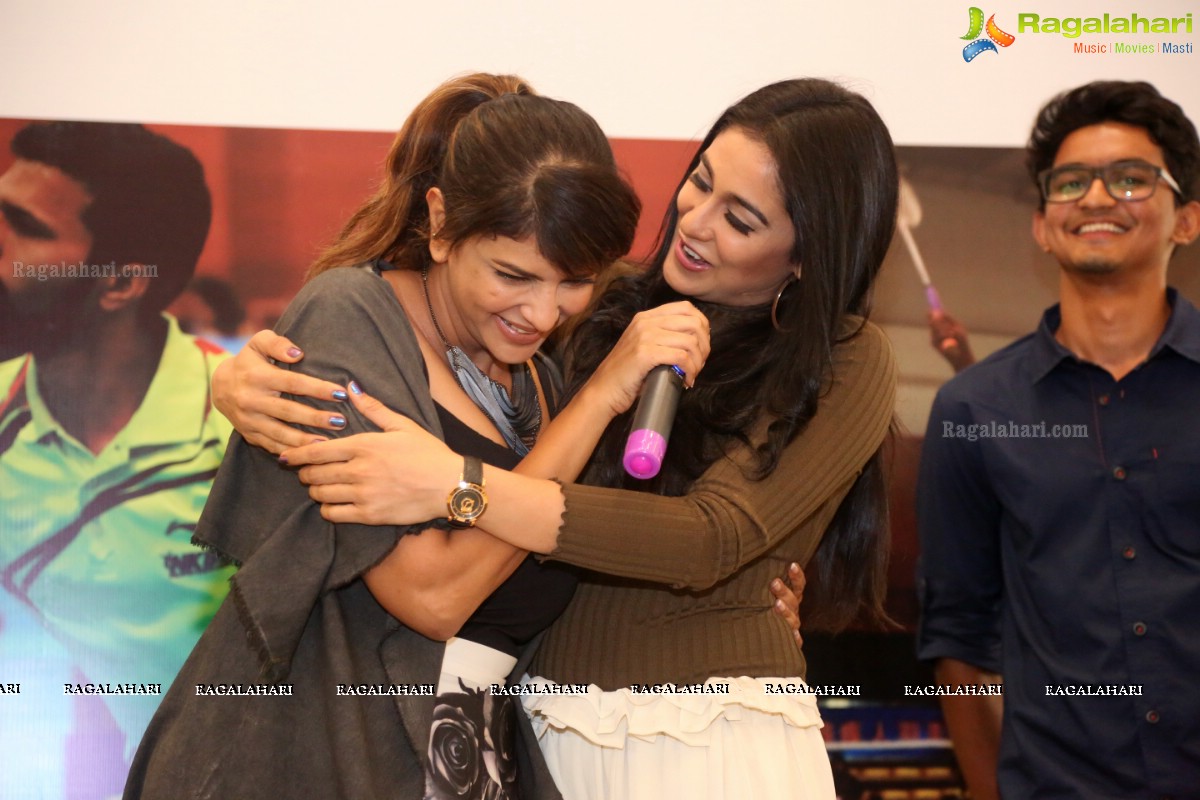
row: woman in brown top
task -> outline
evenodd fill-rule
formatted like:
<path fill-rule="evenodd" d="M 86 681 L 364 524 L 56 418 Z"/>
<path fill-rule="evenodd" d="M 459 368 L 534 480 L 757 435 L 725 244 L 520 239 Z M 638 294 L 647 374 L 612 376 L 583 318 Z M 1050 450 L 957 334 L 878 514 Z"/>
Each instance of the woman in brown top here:
<path fill-rule="evenodd" d="M 664 239 L 648 271 L 616 281 L 564 349 L 569 387 L 581 387 L 638 312 L 686 298 L 708 315 L 712 354 L 680 404 L 662 472 L 644 483 L 623 474 L 620 456 L 632 422 L 629 408 L 613 408 L 580 484 L 565 485 L 491 468 L 483 472 L 489 502 L 479 527 L 516 546 L 604 574 L 587 573 L 570 609 L 556 622 L 536 659 L 525 703 L 552 771 L 565 797 L 660 797 L 676 793 L 705 797 L 833 797 L 814 697 L 803 692 L 804 663 L 784 623 L 760 612 L 768 600 L 762 587 L 791 560 L 807 564 L 813 582 L 807 619 L 836 629 L 856 618 L 881 619 L 886 553 L 886 504 L 880 450 L 890 425 L 895 389 L 894 357 L 882 332 L 865 321 L 871 285 L 890 243 L 896 211 L 897 179 L 892 143 L 883 122 L 864 98 L 824 80 L 778 82 L 753 93 L 725 112 L 702 143 L 667 215 Z M 300 472 L 329 520 L 401 523 L 445 512 L 446 493 L 461 478 L 462 458 L 402 418 L 357 397 L 353 402 L 389 432 L 375 442 L 356 437 L 285 451 L 290 464 L 313 464 Z M 577 440 L 581 452 L 596 443 L 595 420 L 581 422 Z M 567 694 L 555 685 L 592 684 L 586 695 Z"/>

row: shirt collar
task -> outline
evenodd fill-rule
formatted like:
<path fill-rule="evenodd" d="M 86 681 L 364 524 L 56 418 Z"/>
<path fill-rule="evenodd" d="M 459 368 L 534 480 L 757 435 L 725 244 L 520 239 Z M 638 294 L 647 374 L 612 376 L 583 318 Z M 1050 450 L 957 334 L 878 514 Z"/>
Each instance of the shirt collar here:
<path fill-rule="evenodd" d="M 205 363 L 207 354 L 193 338 L 183 333 L 173 317 L 164 313 L 163 317 L 168 325 L 168 331 L 158 366 L 142 402 L 129 421 L 105 448 L 118 447 L 131 451 L 136 448 L 170 445 L 199 439 L 207 416 L 212 410 L 208 378 L 211 371 Z M 32 433 L 39 442 L 45 443 L 53 437 L 70 442 L 76 447 L 87 450 L 61 427 L 41 398 L 37 380 L 36 359 L 30 357 L 25 386 L 28 405 L 30 409 Z"/>
<path fill-rule="evenodd" d="M 126 427 L 117 438 L 131 450 L 137 447 L 176 444 L 200 439 L 207 416 L 212 410 L 209 377 L 212 371 L 206 361 L 208 355 L 195 338 L 183 333 L 174 317 L 163 313 L 168 325 L 168 334 L 158 368 L 143 401 Z"/>
<path fill-rule="evenodd" d="M 1200 313 L 1192 303 L 1178 294 L 1176 289 L 1167 287 L 1167 300 L 1172 309 L 1167 325 L 1150 352 L 1147 361 L 1156 357 L 1164 347 L 1169 347 L 1176 352 L 1193 361 L 1200 363 Z M 1032 382 L 1037 383 L 1065 359 L 1077 360 L 1076 356 L 1054 338 L 1061 323 L 1061 309 L 1058 303 L 1044 311 L 1040 325 L 1035 335 L 1031 361 Z"/>
<path fill-rule="evenodd" d="M 1033 383 L 1037 383 L 1048 374 L 1064 360 L 1076 357 L 1055 338 L 1055 334 L 1061 323 L 1061 309 L 1058 303 L 1045 310 L 1034 338 L 1030 366 Z"/>
<path fill-rule="evenodd" d="M 1167 288 L 1168 301 L 1172 307 L 1171 316 L 1163 333 L 1150 354 L 1152 358 L 1164 347 L 1169 347 L 1179 354 L 1195 362 L 1200 364 L 1200 312 L 1187 298 L 1180 296 L 1174 288 Z"/>

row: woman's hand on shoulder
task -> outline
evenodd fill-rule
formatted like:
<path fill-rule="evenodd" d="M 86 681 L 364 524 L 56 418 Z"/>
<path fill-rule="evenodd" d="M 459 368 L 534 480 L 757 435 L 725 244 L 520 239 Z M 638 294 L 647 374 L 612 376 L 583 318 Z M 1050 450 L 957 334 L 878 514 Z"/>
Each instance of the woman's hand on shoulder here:
<path fill-rule="evenodd" d="M 312 441 L 313 435 L 291 426 L 300 425 L 336 431 L 345 425 L 344 417 L 314 408 L 293 400 L 282 398 L 282 393 L 322 400 L 345 401 L 346 391 L 336 384 L 275 366 L 269 359 L 285 363 L 297 363 L 303 359 L 304 353 L 286 337 L 264 330 L 254 335 L 240 353 L 220 364 L 213 374 L 213 403 L 247 441 L 277 455 L 286 449 Z"/>
<path fill-rule="evenodd" d="M 628 410 L 637 398 L 647 374 L 657 366 L 675 365 L 685 373 L 685 386 L 691 386 L 707 360 L 710 350 L 710 333 L 708 319 L 691 302 L 679 301 L 646 310 L 635 315 L 612 350 L 601 363 L 586 384 L 587 389 L 603 397 L 610 406 L 614 416 Z"/>
<path fill-rule="evenodd" d="M 439 439 L 408 418 L 389 409 L 351 384 L 350 400 L 360 413 L 383 430 L 378 433 L 362 433 L 285 450 L 280 457 L 280 463 L 290 467 L 300 467 L 298 476 L 309 488 L 310 497 L 321 505 L 322 516 L 331 522 L 379 525 L 401 525 L 418 523 L 446 516 L 446 498 L 462 471 L 463 459 Z"/>

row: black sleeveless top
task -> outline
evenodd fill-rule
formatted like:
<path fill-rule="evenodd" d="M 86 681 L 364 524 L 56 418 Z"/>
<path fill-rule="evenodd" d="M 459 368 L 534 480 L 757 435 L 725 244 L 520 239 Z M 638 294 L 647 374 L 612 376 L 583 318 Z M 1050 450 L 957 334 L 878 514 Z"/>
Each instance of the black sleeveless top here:
<path fill-rule="evenodd" d="M 516 657 L 524 645 L 559 616 L 572 598 L 577 581 L 574 569 L 566 565 L 549 562 L 543 564 L 530 554 L 508 579 L 487 598 L 462 627 L 457 636 L 495 649 Z M 496 443 L 472 429 L 435 402 L 436 408 L 446 444 L 457 453 L 476 456 L 489 465 L 510 470 L 519 463 L 520 457 L 506 446 Z M 535 357 L 541 385 L 550 386 L 548 379 Z"/>

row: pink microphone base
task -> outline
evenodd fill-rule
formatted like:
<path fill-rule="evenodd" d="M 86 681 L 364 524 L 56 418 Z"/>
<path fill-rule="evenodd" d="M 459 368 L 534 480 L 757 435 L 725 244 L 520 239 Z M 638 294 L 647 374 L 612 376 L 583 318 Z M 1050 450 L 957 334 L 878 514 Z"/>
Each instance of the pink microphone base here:
<path fill-rule="evenodd" d="M 623 465 L 628 474 L 642 480 L 653 478 L 660 471 L 668 441 L 658 432 L 648 429 L 641 429 L 631 433 L 628 439 L 623 459 Z"/>

